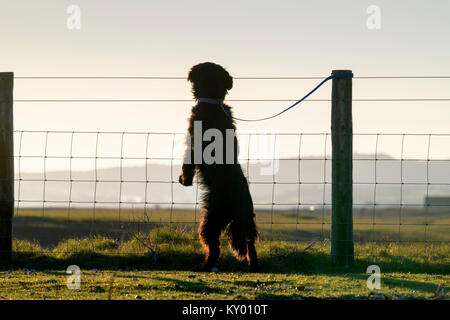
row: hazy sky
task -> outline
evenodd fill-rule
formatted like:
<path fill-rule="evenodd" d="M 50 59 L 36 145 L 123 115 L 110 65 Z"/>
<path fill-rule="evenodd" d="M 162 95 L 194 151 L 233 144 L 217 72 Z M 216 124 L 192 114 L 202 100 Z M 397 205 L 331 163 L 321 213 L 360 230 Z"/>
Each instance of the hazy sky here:
<path fill-rule="evenodd" d="M 355 76 L 450 75 L 450 22 L 448 18 L 450 4 L 448 0 L 393 0 L 252 1 L 218 1 L 80 0 L 76 1 L 50 0 L 0 0 L 0 71 L 14 71 L 17 76 L 186 76 L 190 67 L 200 62 L 211 61 L 222 64 L 234 77 L 278 76 L 328 76 L 333 69 L 352 69 Z M 16 102 L 15 107 L 15 130 L 63 130 L 183 132 L 192 103 L 38 103 Z M 183 80 L 26 80 L 16 79 L 14 99 L 191 99 L 189 84 Z M 438 102 L 353 102 L 354 133 L 450 133 L 450 101 Z M 354 79 L 354 98 L 450 98 L 450 79 Z M 330 132 L 330 102 L 305 102 L 292 111 L 275 120 L 259 123 L 237 123 L 241 132 L 276 130 L 287 132 Z M 228 99 L 298 99 L 315 86 L 319 80 L 236 80 Z M 270 115 L 289 105 L 289 102 L 233 102 L 236 116 L 252 118 Z M 67 7 L 74 4 L 81 8 L 81 30 L 67 29 Z M 371 4 L 381 8 L 381 29 L 371 31 L 366 24 L 369 15 L 366 11 Z M 331 87 L 329 82 L 310 98 L 325 99 L 330 97 Z"/>

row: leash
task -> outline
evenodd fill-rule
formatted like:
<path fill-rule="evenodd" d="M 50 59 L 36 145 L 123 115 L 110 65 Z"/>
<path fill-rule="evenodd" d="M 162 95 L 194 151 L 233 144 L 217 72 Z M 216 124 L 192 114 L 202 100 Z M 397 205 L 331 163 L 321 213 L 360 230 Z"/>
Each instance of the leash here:
<path fill-rule="evenodd" d="M 268 120 L 277 117 L 291 109 L 306 99 L 326 82 L 332 79 L 341 78 L 353 78 L 353 73 L 344 73 L 340 74 L 333 74 L 321 81 L 318 85 L 302 98 L 290 106 L 286 108 L 274 115 L 262 118 L 252 119 L 245 119 L 234 117 L 231 118 L 239 121 L 252 122 Z M 198 101 L 203 102 L 220 105 L 225 113 L 229 116 L 227 112 L 223 108 L 223 99 L 199 98 Z"/>
<path fill-rule="evenodd" d="M 291 109 L 306 99 L 326 82 L 332 79 L 339 78 L 353 78 L 353 73 L 343 73 L 341 74 L 337 74 L 331 75 L 326 78 L 319 83 L 318 85 L 302 98 L 290 106 L 286 108 L 278 113 L 274 115 L 262 118 L 254 119 L 245 119 L 233 117 L 233 119 L 240 121 L 251 122 L 262 121 L 272 119 L 279 116 L 284 113 Z"/>

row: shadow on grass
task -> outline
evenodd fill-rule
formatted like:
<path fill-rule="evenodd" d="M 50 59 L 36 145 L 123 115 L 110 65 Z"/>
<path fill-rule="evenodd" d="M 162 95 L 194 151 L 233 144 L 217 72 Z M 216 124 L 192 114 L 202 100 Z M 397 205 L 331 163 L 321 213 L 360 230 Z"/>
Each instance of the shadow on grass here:
<path fill-rule="evenodd" d="M 134 269 L 141 270 L 169 270 L 192 271 L 202 271 L 201 266 L 204 256 L 202 250 L 185 252 L 175 249 L 168 248 L 158 254 L 156 265 L 153 261 L 152 254 L 114 254 L 110 253 L 82 252 L 67 254 L 61 256 L 51 253 L 37 253 L 15 252 L 11 263 L 0 262 L 0 269 L 6 270 L 10 268 L 19 269 L 24 268 L 42 270 L 64 270 L 70 265 L 77 265 L 83 270 L 97 269 L 106 270 L 130 270 Z M 333 265 L 328 254 L 319 252 L 305 252 L 300 251 L 281 254 L 263 252 L 260 256 L 260 273 L 288 273 L 341 275 L 347 273 L 354 273 L 365 274 L 368 266 L 374 264 L 379 265 L 383 273 L 390 272 L 397 272 L 449 274 L 449 266 L 445 259 L 437 262 L 430 261 L 422 262 L 406 257 L 401 257 L 386 255 L 382 257 L 357 257 L 352 267 L 340 267 Z M 227 272 L 248 272 L 248 267 L 244 261 L 238 261 L 228 253 L 224 253 L 219 262 L 219 270 Z"/>
<path fill-rule="evenodd" d="M 155 280 L 170 282 L 174 284 L 169 287 L 163 288 L 166 290 L 171 290 L 179 292 L 183 292 L 200 293 L 205 294 L 214 293 L 223 294 L 226 292 L 219 288 L 212 287 L 203 282 L 194 282 L 168 278 L 156 277 Z"/>
<path fill-rule="evenodd" d="M 435 293 L 437 288 L 436 285 L 437 284 L 418 281 L 405 280 L 401 280 L 388 277 L 381 275 L 381 287 L 387 287 L 391 288 L 395 287 L 400 288 L 406 288 L 412 290 L 418 290 L 429 293 Z M 366 280 L 368 276 L 359 274 L 348 274 L 347 277 L 359 280 Z M 450 288 L 446 287 L 441 287 L 441 290 L 448 291 Z"/>

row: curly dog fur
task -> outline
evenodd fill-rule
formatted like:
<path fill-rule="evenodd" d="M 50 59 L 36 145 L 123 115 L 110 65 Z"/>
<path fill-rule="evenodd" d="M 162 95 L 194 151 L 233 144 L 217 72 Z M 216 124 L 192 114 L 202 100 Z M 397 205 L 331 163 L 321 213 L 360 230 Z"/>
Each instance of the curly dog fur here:
<path fill-rule="evenodd" d="M 238 150 L 236 137 L 234 137 L 233 161 L 230 165 L 229 162 L 208 164 L 203 161 L 199 164 L 187 163 L 183 163 L 182 172 L 178 181 L 185 186 L 191 186 L 193 178 L 197 172 L 199 182 L 205 191 L 202 201 L 202 217 L 199 228 L 199 238 L 206 252 L 204 264 L 204 269 L 209 271 L 217 266 L 220 253 L 220 237 L 223 231 L 228 235 L 230 251 L 240 260 L 247 259 L 251 272 L 257 271 L 258 263 L 255 242 L 258 238 L 258 232 L 255 222 L 254 208 L 247 181 L 237 158 Z M 223 67 L 214 63 L 206 62 L 192 67 L 187 78 L 192 84 L 192 92 L 197 102 L 200 98 L 219 99 L 223 100 L 233 85 L 233 79 Z M 199 102 L 191 109 L 187 138 L 187 142 L 190 147 L 186 151 L 190 159 L 194 159 L 194 121 L 201 121 L 202 127 L 202 134 L 207 130 L 212 128 L 220 130 L 222 136 L 226 138 L 226 129 L 236 129 L 232 116 L 231 107 L 225 104 L 215 104 L 204 102 Z M 223 158 L 227 159 L 227 150 L 224 143 Z M 202 145 L 202 153 L 206 145 L 203 140 Z"/>

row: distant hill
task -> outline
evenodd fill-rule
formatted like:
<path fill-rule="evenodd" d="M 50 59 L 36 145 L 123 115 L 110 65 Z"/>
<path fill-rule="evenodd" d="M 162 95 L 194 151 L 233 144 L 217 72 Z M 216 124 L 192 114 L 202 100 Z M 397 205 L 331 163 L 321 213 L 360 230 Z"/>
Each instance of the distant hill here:
<path fill-rule="evenodd" d="M 197 187 L 182 187 L 177 182 L 180 171 L 179 162 L 173 165 L 150 162 L 145 166 L 132 166 L 101 168 L 97 170 L 72 171 L 72 184 L 69 171 L 52 171 L 50 166 L 46 174 L 47 181 L 44 188 L 44 172 L 34 173 L 21 172 L 21 183 L 16 182 L 16 199 L 20 187 L 21 206 L 41 206 L 45 196 L 46 206 L 65 206 L 64 201 L 74 200 L 73 206 L 82 206 L 80 202 L 93 203 L 95 198 L 98 207 L 108 205 L 104 202 L 116 203 L 122 201 L 125 207 L 129 201 L 137 204 L 146 201 L 152 203 L 148 206 L 168 207 L 174 202 L 174 208 L 192 207 L 188 203 L 195 203 Z M 386 155 L 378 155 L 375 168 L 374 155 L 356 154 L 354 158 L 354 203 L 360 205 L 372 205 L 373 203 L 396 206 L 401 203 L 409 205 L 423 205 L 426 195 L 431 196 L 450 196 L 450 186 L 445 184 L 450 182 L 450 161 L 430 161 L 427 168 L 427 161 L 405 161 L 401 162 Z M 301 159 L 280 159 L 278 171 L 275 175 L 270 174 L 273 170 L 269 162 L 241 162 L 242 167 L 249 177 L 251 192 L 257 209 L 271 208 L 272 198 L 276 209 L 296 208 L 299 202 L 303 205 L 312 207 L 331 202 L 331 160 L 307 157 Z M 151 181 L 146 187 L 146 180 Z"/>

